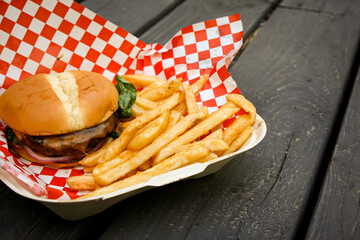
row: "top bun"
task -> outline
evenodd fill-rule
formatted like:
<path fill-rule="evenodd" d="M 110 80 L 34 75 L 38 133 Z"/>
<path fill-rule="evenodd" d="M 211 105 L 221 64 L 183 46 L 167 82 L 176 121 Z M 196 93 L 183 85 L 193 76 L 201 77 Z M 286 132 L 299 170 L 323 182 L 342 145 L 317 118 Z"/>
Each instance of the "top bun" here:
<path fill-rule="evenodd" d="M 14 84 L 5 91 L 0 97 L 0 118 L 13 129 L 26 134 L 34 136 L 41 136 L 63 134 L 91 127 L 106 121 L 118 108 L 118 92 L 114 84 L 102 75 L 97 73 L 77 70 L 79 71 L 70 71 L 54 75 L 44 74 L 39 74 L 28 77 Z"/>

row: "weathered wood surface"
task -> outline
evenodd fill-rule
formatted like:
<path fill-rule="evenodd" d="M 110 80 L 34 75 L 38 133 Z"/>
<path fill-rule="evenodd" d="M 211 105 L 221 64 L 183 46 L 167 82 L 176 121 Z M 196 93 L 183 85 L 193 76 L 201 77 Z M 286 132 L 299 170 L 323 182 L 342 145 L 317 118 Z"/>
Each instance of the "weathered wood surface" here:
<path fill-rule="evenodd" d="M 296 8 L 300 8 L 306 11 L 323 12 L 331 14 L 350 15 L 354 15 L 352 14 L 358 15 L 359 4 L 357 0 L 346 0 L 342 1 L 336 0 L 320 0 L 316 1 L 310 0 L 284 0 L 280 3 L 282 7 Z M 354 24 L 356 24 L 355 21 Z"/>
<path fill-rule="evenodd" d="M 174 8 L 181 4 L 182 0 L 149 0 L 145 1 L 139 0 L 124 1 L 112 0 L 88 0 L 79 2 L 84 6 L 117 25 L 136 36 L 148 28 Z"/>
<path fill-rule="evenodd" d="M 239 12 L 244 22 L 245 38 L 251 40 L 242 54 L 231 66 L 230 72 L 245 96 L 252 101 L 268 126 L 268 135 L 257 147 L 237 157 L 217 173 L 200 179 L 179 182 L 145 192 L 115 205 L 99 214 L 80 221 L 70 222 L 59 218 L 43 205 L 19 196 L 0 183 L 0 232 L 9 239 L 83 239 L 87 238 L 118 239 L 288 239 L 294 237 L 304 237 L 318 192 L 318 177 L 333 150 L 330 143 L 334 141 L 333 126 L 342 121 L 337 117 L 341 104 L 355 56 L 359 39 L 359 7 L 355 0 L 351 1 L 329 0 L 315 1 L 285 0 L 279 5 L 279 1 L 244 0 L 240 1 L 208 1 L 202 0 L 174 1 L 106 1 L 84 0 L 82 4 L 132 33 L 138 33 L 140 38 L 148 43 L 157 42 L 164 43 L 181 28 L 193 23 Z M 327 200 L 326 190 L 323 190 L 318 208 L 308 235 L 323 238 L 328 222 L 321 222 L 321 201 Z M 359 176 L 352 173 L 354 185 L 346 185 L 355 187 Z M 251 39 L 250 36 L 260 23 L 261 27 Z M 360 237 L 357 230 L 350 236 Z M 338 146 L 338 152 L 347 147 Z M 330 217 L 335 215 L 326 209 Z M 316 232 L 317 225 L 323 230 Z M 353 139 L 354 143 L 359 143 L 358 139 Z M 347 133 L 352 129 L 344 128 Z M 354 192 L 348 197 L 355 197 Z M 355 131 L 351 136 L 357 137 Z"/>
<path fill-rule="evenodd" d="M 181 29 L 187 26 L 195 23 L 213 19 L 224 16 L 240 13 L 244 27 L 244 39 L 247 39 L 249 35 L 255 30 L 262 19 L 264 19 L 271 9 L 276 5 L 276 1 L 264 0 L 242 0 L 238 1 L 232 0 L 228 1 L 216 0 L 209 1 L 203 0 L 196 0 L 198 1 L 189 0 L 180 5 L 156 24 L 148 29 L 145 33 L 139 36 L 145 43 L 153 43 L 157 42 L 164 44 Z"/>
<path fill-rule="evenodd" d="M 316 182 L 316 177 L 323 160 L 331 149 L 327 149 L 333 126 L 340 106 L 343 92 L 347 84 L 347 78 L 356 52 L 359 34 L 359 15 L 336 14 L 308 11 L 301 8 L 286 8 L 278 7 L 236 63 L 231 68 L 232 76 L 237 77 L 238 85 L 249 99 L 253 101 L 259 112 L 265 119 L 269 130 L 264 142 L 258 147 L 247 153 L 237 167 L 233 166 L 232 169 L 238 169 L 243 175 L 240 182 L 247 190 L 238 194 L 249 198 L 241 206 L 243 210 L 240 215 L 238 234 L 239 238 L 264 239 L 286 239 L 299 236 L 306 231 L 306 222 L 303 218 L 310 202 L 314 201 L 312 189 Z M 241 207 L 232 211 L 240 211 Z"/>
<path fill-rule="evenodd" d="M 308 232 L 307 239 L 359 239 L 360 233 L 360 218 L 359 214 L 360 204 L 360 149 L 359 145 L 360 133 L 360 111 L 359 107 L 360 95 L 360 72 L 359 72 L 351 95 L 351 99 L 345 116 L 333 156 L 327 172 L 324 185 L 321 192 L 321 196 L 319 201 Z"/>

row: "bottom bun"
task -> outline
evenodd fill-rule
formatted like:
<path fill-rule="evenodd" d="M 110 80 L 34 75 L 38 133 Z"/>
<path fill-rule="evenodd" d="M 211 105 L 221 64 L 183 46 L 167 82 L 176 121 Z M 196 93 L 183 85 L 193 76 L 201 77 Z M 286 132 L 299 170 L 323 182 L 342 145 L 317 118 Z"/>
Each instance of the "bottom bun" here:
<path fill-rule="evenodd" d="M 63 162 L 65 163 L 59 162 L 51 163 L 45 162 L 47 163 L 39 161 L 30 156 L 27 151 L 23 148 L 22 147 L 12 146 L 12 150 L 25 159 L 32 162 L 44 165 L 47 165 L 51 167 L 58 168 L 74 167 L 80 165 L 79 162 L 81 159 L 78 160 L 73 162 Z"/>

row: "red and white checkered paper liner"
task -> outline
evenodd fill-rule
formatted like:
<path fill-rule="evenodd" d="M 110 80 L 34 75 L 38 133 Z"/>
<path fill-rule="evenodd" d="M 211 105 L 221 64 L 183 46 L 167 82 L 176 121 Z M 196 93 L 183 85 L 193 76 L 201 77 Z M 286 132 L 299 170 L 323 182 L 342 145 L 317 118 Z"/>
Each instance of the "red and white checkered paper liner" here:
<path fill-rule="evenodd" d="M 36 0 L 32 1 L 20 0 L 6 1 L 0 1 L 0 94 L 17 81 L 29 76 L 39 73 L 56 73 L 76 69 L 92 71 L 100 73 L 113 81 L 116 75 L 140 73 L 171 79 L 182 77 L 184 83 L 191 84 L 204 74 L 209 74 L 210 80 L 198 95 L 197 100 L 199 106 L 208 106 L 211 113 L 226 102 L 225 95 L 232 92 L 241 93 L 227 70 L 229 64 L 242 45 L 243 29 L 239 14 L 220 18 L 194 24 L 181 30 L 164 46 L 157 44 L 146 44 L 134 36 L 79 4 L 70 0 L 55 1 L 51 0 Z M 56 169 L 19 159 L 10 153 L 4 134 L 5 123 L 0 122 L 0 166 L 19 180 L 35 195 L 50 199 L 68 200 L 76 198 L 83 193 L 70 190 L 66 183 L 66 179 L 71 176 L 84 174 L 81 168 Z"/>

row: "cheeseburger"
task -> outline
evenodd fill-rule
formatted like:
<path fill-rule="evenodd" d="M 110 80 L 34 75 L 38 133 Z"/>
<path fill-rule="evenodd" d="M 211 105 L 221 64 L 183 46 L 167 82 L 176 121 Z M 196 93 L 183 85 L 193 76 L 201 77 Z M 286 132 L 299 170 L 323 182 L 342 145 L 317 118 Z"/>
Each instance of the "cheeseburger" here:
<path fill-rule="evenodd" d="M 106 78 L 98 73 L 82 71 L 69 71 L 55 75 L 39 74 L 28 77 L 12 85 L 0 97 L 0 117 L 8 126 L 6 133 L 8 140 L 11 149 L 24 158 L 31 161 L 57 167 L 75 166 L 87 154 L 100 148 L 105 143 L 104 139 L 115 129 L 118 118 L 115 113 L 118 107 L 118 92 L 114 84 Z"/>

